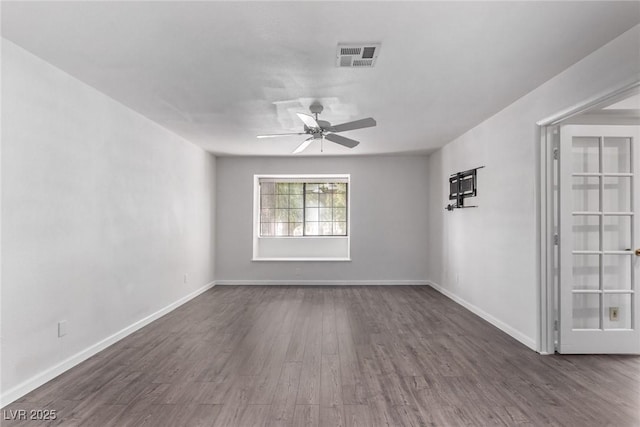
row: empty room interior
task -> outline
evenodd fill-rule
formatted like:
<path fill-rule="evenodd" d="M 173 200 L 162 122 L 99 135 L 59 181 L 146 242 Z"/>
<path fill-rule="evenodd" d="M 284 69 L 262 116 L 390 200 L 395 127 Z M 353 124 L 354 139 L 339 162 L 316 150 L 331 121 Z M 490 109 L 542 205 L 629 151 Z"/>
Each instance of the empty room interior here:
<path fill-rule="evenodd" d="M 640 217 L 640 1 L 305 2 L 183 1 L 1 1 L 1 273 L 0 424 L 4 426 L 486 426 L 491 425 L 640 426 Z"/>

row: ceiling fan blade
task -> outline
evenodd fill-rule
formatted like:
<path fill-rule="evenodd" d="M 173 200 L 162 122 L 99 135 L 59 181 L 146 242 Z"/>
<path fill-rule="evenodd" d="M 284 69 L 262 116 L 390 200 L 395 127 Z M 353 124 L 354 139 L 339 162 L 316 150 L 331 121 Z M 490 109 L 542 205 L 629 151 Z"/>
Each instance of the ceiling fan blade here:
<path fill-rule="evenodd" d="M 257 138 L 260 139 L 277 137 L 286 136 L 300 135 L 304 135 L 306 133 L 285 133 L 281 134 L 274 134 L 258 135 Z"/>
<path fill-rule="evenodd" d="M 311 116 L 307 114 L 300 113 L 296 113 L 298 117 L 302 120 L 307 127 L 312 128 L 320 128 L 320 126 L 315 119 Z"/>
<path fill-rule="evenodd" d="M 353 148 L 357 146 L 360 142 L 358 141 L 338 135 L 334 134 L 327 134 L 325 137 L 326 139 L 338 144 L 349 148 Z"/>
<path fill-rule="evenodd" d="M 340 132 L 359 129 L 364 128 L 376 126 L 376 121 L 372 118 L 366 118 L 333 126 L 332 127 L 332 132 Z"/>
<path fill-rule="evenodd" d="M 301 152 L 307 148 L 310 145 L 314 138 L 312 137 L 311 137 L 302 142 L 293 152 L 293 154 L 296 154 Z"/>

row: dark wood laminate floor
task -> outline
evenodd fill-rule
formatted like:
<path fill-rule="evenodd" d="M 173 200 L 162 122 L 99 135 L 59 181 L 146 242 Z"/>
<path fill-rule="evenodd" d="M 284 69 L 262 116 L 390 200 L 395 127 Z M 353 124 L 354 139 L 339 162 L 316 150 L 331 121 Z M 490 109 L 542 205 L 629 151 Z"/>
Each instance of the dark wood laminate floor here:
<path fill-rule="evenodd" d="M 640 357 L 606 356 L 540 356 L 429 287 L 222 287 L 216 287 L 121 341 L 3 409 L 56 409 L 58 418 L 52 422 L 3 422 L 3 426 L 55 425 L 72 426 L 358 426 L 486 426 L 493 425 L 640 426 Z"/>

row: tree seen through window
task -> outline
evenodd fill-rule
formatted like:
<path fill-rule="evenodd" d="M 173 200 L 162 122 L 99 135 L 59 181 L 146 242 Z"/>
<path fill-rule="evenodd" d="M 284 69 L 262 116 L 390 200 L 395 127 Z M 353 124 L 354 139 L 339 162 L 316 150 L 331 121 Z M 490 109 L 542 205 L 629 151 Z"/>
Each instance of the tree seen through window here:
<path fill-rule="evenodd" d="M 267 237 L 296 236 L 347 236 L 347 183 L 341 182 L 260 182 L 260 235 Z"/>

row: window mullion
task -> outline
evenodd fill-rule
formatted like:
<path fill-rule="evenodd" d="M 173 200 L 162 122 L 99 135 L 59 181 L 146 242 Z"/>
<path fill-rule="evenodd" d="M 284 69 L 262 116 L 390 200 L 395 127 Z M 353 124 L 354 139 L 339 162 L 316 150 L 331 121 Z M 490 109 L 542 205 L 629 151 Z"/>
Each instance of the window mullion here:
<path fill-rule="evenodd" d="M 349 214 L 350 216 L 349 207 L 349 196 L 350 198 L 349 192 L 350 190 L 348 182 L 346 185 L 345 183 L 345 235 L 348 236 L 350 232 L 349 227 Z"/>
<path fill-rule="evenodd" d="M 289 182 L 287 185 L 287 236 L 290 237 L 292 236 L 291 227 L 291 185 Z"/>
<path fill-rule="evenodd" d="M 303 236 L 306 236 L 306 183 L 303 183 Z"/>

